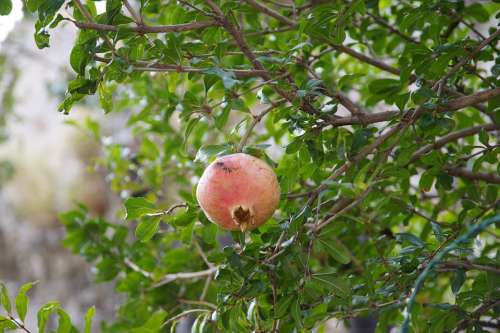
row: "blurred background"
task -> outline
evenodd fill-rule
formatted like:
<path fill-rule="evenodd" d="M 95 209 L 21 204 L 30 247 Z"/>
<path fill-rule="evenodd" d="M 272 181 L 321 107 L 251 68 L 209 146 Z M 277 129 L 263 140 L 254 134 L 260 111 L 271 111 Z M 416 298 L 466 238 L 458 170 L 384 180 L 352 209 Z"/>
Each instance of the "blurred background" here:
<path fill-rule="evenodd" d="M 68 58 L 77 30 L 68 24 L 54 31 L 51 47 L 43 50 L 37 49 L 33 40 L 34 20 L 23 8 L 21 0 L 13 0 L 13 10 L 9 16 L 0 16 L 0 279 L 5 282 L 10 292 L 14 293 L 21 284 L 31 281 L 40 281 L 30 293 L 32 312 L 49 300 L 58 300 L 69 313 L 78 327 L 88 307 L 96 305 L 96 324 L 103 319 L 112 319 L 119 298 L 110 284 L 93 284 L 92 268 L 80 257 L 72 255 L 61 243 L 64 236 L 64 229 L 58 221 L 58 214 L 73 208 L 77 202 L 82 202 L 96 215 L 112 216 L 118 203 L 108 191 L 103 173 L 96 169 L 91 169 L 92 161 L 99 155 L 98 146 L 86 133 L 73 123 L 89 121 L 103 112 L 91 112 L 98 107 L 94 100 L 89 99 L 86 104 L 80 104 L 69 117 L 57 112 L 57 108 L 66 89 L 66 80 L 70 74 Z M 127 140 L 124 119 L 119 114 L 106 117 L 104 132 L 113 133 L 113 140 Z M 29 313 L 29 322 L 33 328 L 36 313 Z"/>

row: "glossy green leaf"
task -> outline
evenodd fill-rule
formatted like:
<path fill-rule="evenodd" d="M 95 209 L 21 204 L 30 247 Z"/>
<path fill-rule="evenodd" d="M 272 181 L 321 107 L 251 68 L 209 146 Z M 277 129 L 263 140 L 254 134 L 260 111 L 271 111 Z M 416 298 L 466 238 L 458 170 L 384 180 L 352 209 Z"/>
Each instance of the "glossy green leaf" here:
<path fill-rule="evenodd" d="M 0 15 L 9 15 L 12 9 L 12 1 L 10 0 L 3 0 L 1 1 L 0 2 Z"/>
<path fill-rule="evenodd" d="M 95 313 L 95 307 L 92 307 L 87 310 L 87 311 L 84 318 L 84 323 L 85 321 L 83 333 L 91 333 L 92 321 L 93 317 Z"/>
<path fill-rule="evenodd" d="M 23 285 L 20 289 L 17 295 L 15 300 L 17 313 L 22 322 L 24 322 L 28 310 L 29 304 L 29 299 L 27 295 L 25 294 L 37 283 L 35 282 L 31 283 L 28 283 Z"/>
<path fill-rule="evenodd" d="M 335 238 L 331 239 L 320 239 L 321 243 L 328 252 L 329 255 L 334 259 L 342 264 L 348 264 L 351 260 L 350 254 L 348 249 L 338 240 L 338 239 Z"/>
<path fill-rule="evenodd" d="M 2 305 L 6 312 L 10 314 L 12 309 L 11 308 L 11 303 L 8 291 L 4 283 L 0 281 L 0 295 L 1 305 Z"/>
<path fill-rule="evenodd" d="M 145 219 L 139 223 L 135 231 L 135 234 L 138 239 L 142 241 L 148 241 L 154 236 L 158 229 L 161 219 L 158 217 L 154 218 L 151 218 Z"/>
<path fill-rule="evenodd" d="M 153 203 L 142 197 L 133 197 L 128 199 L 125 203 L 126 214 L 126 219 L 133 220 L 141 217 L 147 214 L 151 214 L 157 212 Z"/>

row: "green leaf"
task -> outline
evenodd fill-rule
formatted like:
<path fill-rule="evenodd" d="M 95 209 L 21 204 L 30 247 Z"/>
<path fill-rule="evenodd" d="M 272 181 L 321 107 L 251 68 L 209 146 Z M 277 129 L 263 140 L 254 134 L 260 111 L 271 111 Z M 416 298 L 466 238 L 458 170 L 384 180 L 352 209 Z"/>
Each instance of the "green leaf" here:
<path fill-rule="evenodd" d="M 289 154 L 294 154 L 298 151 L 300 150 L 304 143 L 302 139 L 301 138 L 297 138 L 289 144 L 286 148 L 286 153 Z"/>
<path fill-rule="evenodd" d="M 8 318 L 0 315 L 0 332 L 3 333 L 4 331 L 4 329 L 9 330 L 16 330 L 18 327 L 15 322 L 14 322 Z"/>
<path fill-rule="evenodd" d="M 422 191 L 426 192 L 430 190 L 433 184 L 435 179 L 436 171 L 432 168 L 427 170 L 422 174 L 422 175 L 420 179 L 419 186 Z"/>
<path fill-rule="evenodd" d="M 46 325 L 48 321 L 50 314 L 53 313 L 58 310 L 60 306 L 58 302 L 56 301 L 51 301 L 42 306 L 39 310 L 37 315 L 38 327 L 38 333 L 45 333 Z"/>
<path fill-rule="evenodd" d="M 73 326 L 72 325 L 71 320 L 69 316 L 64 310 L 60 309 L 59 308 L 57 312 L 59 316 L 59 318 L 57 332 L 58 333 L 70 333 L 71 330 Z"/>
<path fill-rule="evenodd" d="M 232 89 L 239 81 L 235 79 L 234 73 L 226 71 L 220 68 L 215 67 L 206 70 L 204 74 L 208 74 L 215 75 L 221 79 L 223 84 L 224 88 L 228 90 Z"/>
<path fill-rule="evenodd" d="M 372 81 L 369 85 L 369 91 L 374 94 L 378 95 L 389 94 L 394 94 L 398 92 L 401 88 L 401 83 L 399 80 L 389 79 L 377 79 Z"/>
<path fill-rule="evenodd" d="M 482 23 L 489 21 L 490 15 L 487 10 L 482 4 L 478 3 L 474 3 L 463 10 L 464 16 L 472 18 Z"/>
<path fill-rule="evenodd" d="M 82 45 L 78 44 L 76 44 L 73 48 L 70 55 L 70 64 L 73 69 L 77 74 L 84 75 L 85 73 L 85 68 L 90 58 L 89 57 L 88 52 L 86 52 Z"/>
<path fill-rule="evenodd" d="M 456 295 L 457 294 L 464 283 L 466 279 L 466 274 L 464 270 L 463 269 L 459 269 L 455 272 L 451 285 L 451 289 L 454 295 L 455 294 Z"/>
<path fill-rule="evenodd" d="M 120 0 L 107 0 L 106 3 L 106 15 L 107 19 L 106 23 L 109 24 L 113 24 L 114 22 L 115 17 L 119 14 L 122 6 L 122 1 Z"/>
<path fill-rule="evenodd" d="M 27 0 L 26 3 L 27 9 L 31 12 L 35 12 L 37 10 L 44 0 Z"/>
<path fill-rule="evenodd" d="M 11 305 L 10 299 L 7 288 L 3 282 L 0 282 L 0 297 L 1 303 L 4 308 L 6 312 L 10 314 L 12 310 Z"/>
<path fill-rule="evenodd" d="M 99 101 L 101 106 L 105 112 L 106 114 L 111 112 L 113 109 L 113 89 L 108 85 L 102 82 L 98 85 L 98 90 Z"/>
<path fill-rule="evenodd" d="M 279 300 L 276 305 L 274 316 L 275 319 L 278 319 L 284 317 L 288 312 L 290 308 L 290 306 L 292 302 L 295 298 L 295 296 L 287 296 L 289 297 L 284 297 Z"/>
<path fill-rule="evenodd" d="M 364 76 L 365 76 L 365 74 L 357 73 L 355 74 L 348 74 L 341 77 L 337 84 L 340 89 L 342 90 L 348 88 L 351 83 Z"/>
<path fill-rule="evenodd" d="M 347 264 L 351 261 L 350 252 L 338 239 L 334 238 L 332 239 L 320 239 L 321 243 L 333 259 L 343 264 Z"/>
<path fill-rule="evenodd" d="M 215 116 L 215 126 L 220 130 L 222 130 L 228 122 L 232 104 L 231 102 L 228 102 L 226 106 L 216 115 Z"/>
<path fill-rule="evenodd" d="M 409 233 L 399 233 L 395 235 L 397 240 L 401 242 L 405 241 L 410 243 L 417 247 L 423 247 L 426 245 L 425 244 L 421 239 L 414 235 Z"/>
<path fill-rule="evenodd" d="M 197 153 L 194 161 L 202 163 L 207 164 L 213 156 L 218 156 L 225 152 L 229 152 L 232 146 L 229 144 L 224 144 L 220 145 L 211 145 L 203 146 L 199 149 Z"/>
<path fill-rule="evenodd" d="M 489 136 L 487 132 L 484 129 L 479 132 L 479 141 L 484 145 L 487 147 L 489 147 Z"/>
<path fill-rule="evenodd" d="M 162 310 L 158 310 L 147 320 L 145 324 L 140 327 L 130 330 L 131 333 L 155 333 L 160 332 L 163 323 L 167 315 L 167 313 L 166 312 Z"/>
<path fill-rule="evenodd" d="M 302 318 L 300 308 L 300 304 L 298 299 L 296 299 L 292 305 L 291 310 L 291 314 L 293 319 L 294 319 L 296 326 L 296 327 L 301 328 L 302 326 Z"/>
<path fill-rule="evenodd" d="M 125 204 L 126 212 L 126 220 L 133 220 L 141 217 L 145 215 L 154 213 L 158 211 L 155 207 L 155 205 L 146 199 L 142 197 L 133 197 L 126 200 Z"/>
<path fill-rule="evenodd" d="M 29 283 L 25 284 L 21 287 L 15 300 L 17 313 L 22 322 L 24 322 L 28 308 L 29 304 L 29 299 L 26 294 L 28 290 L 29 290 L 37 283 L 35 282 L 31 283 Z"/>
<path fill-rule="evenodd" d="M 444 234 L 443 234 L 441 226 L 437 223 L 431 221 L 430 224 L 431 224 L 431 228 L 437 240 L 441 242 L 445 239 Z"/>
<path fill-rule="evenodd" d="M 158 229 L 160 221 L 161 221 L 159 217 L 155 217 L 153 218 L 149 218 L 145 219 L 139 223 L 135 231 L 135 234 L 138 239 L 143 242 L 148 241 L 154 236 Z"/>
<path fill-rule="evenodd" d="M 48 47 L 49 47 L 49 44 L 50 36 L 47 32 L 43 31 L 39 33 L 35 33 L 35 42 L 38 48 L 41 49 Z"/>
<path fill-rule="evenodd" d="M 191 133 L 194 129 L 201 119 L 202 118 L 191 118 L 187 124 L 187 125 L 184 132 L 184 139 L 183 146 L 185 149 L 187 142 L 187 141 Z"/>
<path fill-rule="evenodd" d="M 328 273 L 323 274 L 321 273 L 312 274 L 312 278 L 317 281 L 324 285 L 328 288 L 333 289 L 334 293 L 340 297 L 345 297 L 349 295 L 350 288 L 349 283 L 345 278 L 341 277 L 335 277 L 334 274 Z"/>
<path fill-rule="evenodd" d="M 0 3 L 0 15 L 9 15 L 12 9 L 12 4 L 11 0 L 1 0 Z"/>
<path fill-rule="evenodd" d="M 92 321 L 92 319 L 95 313 L 95 308 L 94 306 L 90 308 L 89 308 L 86 313 L 84 319 L 85 324 L 83 333 L 91 333 Z"/>
<path fill-rule="evenodd" d="M 146 137 L 147 138 L 144 138 L 141 144 L 140 151 L 141 154 L 151 160 L 155 160 L 156 159 L 160 156 L 160 152 L 156 144 L 152 141 Z"/>

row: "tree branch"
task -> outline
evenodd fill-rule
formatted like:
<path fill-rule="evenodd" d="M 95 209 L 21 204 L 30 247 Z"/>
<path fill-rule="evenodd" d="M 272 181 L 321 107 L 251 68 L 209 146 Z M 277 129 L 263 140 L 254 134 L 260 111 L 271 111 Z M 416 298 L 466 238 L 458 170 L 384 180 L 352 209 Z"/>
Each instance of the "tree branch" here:
<path fill-rule="evenodd" d="M 500 176 L 494 173 L 473 172 L 463 168 L 455 167 L 444 167 L 444 171 L 450 175 L 475 181 L 483 181 L 494 184 L 500 184 Z"/>
<path fill-rule="evenodd" d="M 369 64 L 382 70 L 393 74 L 398 76 L 401 74 L 399 69 L 391 66 L 377 59 L 372 58 L 366 55 L 346 46 L 342 45 L 338 45 L 330 43 L 332 48 L 340 52 L 345 53 L 365 63 Z"/>
<path fill-rule="evenodd" d="M 487 302 L 474 311 L 469 317 L 464 319 L 458 323 L 457 327 L 453 330 L 453 333 L 457 333 L 466 328 L 475 320 L 478 320 L 485 313 L 492 308 L 497 306 L 500 305 L 500 300 L 492 300 L 494 301 Z"/>
<path fill-rule="evenodd" d="M 122 0 L 123 3 L 129 12 L 132 16 L 135 22 L 140 26 L 144 25 L 143 19 L 142 19 L 141 15 L 138 14 L 128 0 Z"/>
<path fill-rule="evenodd" d="M 25 324 L 17 320 L 11 315 L 9 313 L 8 318 L 8 319 L 16 325 L 18 326 L 18 328 L 26 332 L 27 333 L 31 333 L 31 332 L 25 325 Z"/>
<path fill-rule="evenodd" d="M 412 156 L 409 163 L 412 163 L 419 159 L 419 158 L 432 150 L 436 150 L 442 147 L 448 143 L 465 137 L 475 135 L 483 130 L 488 131 L 493 131 L 499 129 L 500 125 L 494 124 L 488 124 L 484 125 L 480 125 L 452 132 L 435 141 L 433 144 L 426 145 L 415 152 Z"/>
<path fill-rule="evenodd" d="M 491 99 L 500 95 L 500 87 L 496 88 L 482 91 L 473 95 L 469 95 L 457 98 L 441 106 L 437 106 L 437 111 L 444 112 L 448 111 L 452 111 L 460 109 L 490 100 Z"/>
<path fill-rule="evenodd" d="M 169 283 L 177 280 L 194 279 L 207 276 L 214 274 L 217 270 L 219 266 L 214 266 L 202 271 L 194 272 L 185 272 L 168 274 L 163 277 L 160 281 L 152 285 L 148 290 L 151 290 L 162 286 Z"/>
<path fill-rule="evenodd" d="M 370 124 L 388 121 L 399 114 L 401 113 L 397 111 L 386 111 L 382 112 L 372 113 L 367 113 L 363 114 L 362 120 L 357 116 L 343 117 L 332 121 L 325 125 L 331 125 L 335 127 L 344 126 L 348 125 L 361 124 L 363 120 L 364 124 Z"/>
<path fill-rule="evenodd" d="M 195 313 L 203 312 L 207 313 L 211 313 L 212 311 L 205 309 L 189 309 L 191 310 L 187 310 L 175 316 L 170 318 L 161 325 L 161 327 L 163 327 L 172 322 L 176 320 L 184 317 L 190 314 Z"/>
<path fill-rule="evenodd" d="M 320 223 L 314 227 L 314 231 L 317 232 L 324 228 L 340 216 L 353 208 L 363 201 L 366 196 L 371 192 L 372 188 L 368 187 L 359 197 L 354 200 L 350 200 L 348 199 L 339 201 L 340 206 L 338 207 L 334 206 L 335 212 L 330 216 Z"/>
<path fill-rule="evenodd" d="M 378 68 L 386 72 L 399 76 L 401 75 L 401 71 L 397 68 L 387 64 L 384 62 L 366 55 L 346 46 L 329 43 L 333 50 L 347 54 L 354 58 L 359 60 L 374 67 Z M 487 115 L 494 121 L 495 117 L 490 114 L 484 106 L 479 104 L 472 105 L 483 113 Z M 449 94 L 458 97 L 462 97 L 466 96 L 446 86 L 442 88 Z M 417 80 L 417 76 L 414 74 L 410 74 L 410 82 L 413 82 Z"/>
<path fill-rule="evenodd" d="M 496 274 L 500 274 L 500 267 L 496 266 L 486 265 L 477 264 L 466 261 L 448 261 L 440 264 L 440 266 L 447 268 L 462 268 L 470 270 L 477 270 L 491 272 Z"/>
<path fill-rule="evenodd" d="M 187 203 L 177 203 L 179 204 L 175 204 L 166 210 L 158 213 L 154 213 L 146 214 L 145 216 L 153 217 L 157 216 L 161 216 L 170 215 L 176 210 L 179 208 L 186 208 L 188 207 Z"/>
<path fill-rule="evenodd" d="M 241 152 L 246 144 L 252 132 L 255 127 L 262 119 L 262 118 L 270 112 L 279 105 L 286 101 L 282 99 L 278 101 L 273 103 L 272 104 L 272 105 L 263 111 L 259 114 L 253 116 L 253 120 L 252 122 L 245 133 L 242 137 L 240 142 L 237 147 L 236 152 Z"/>
<path fill-rule="evenodd" d="M 134 70 L 140 71 L 163 72 L 173 72 L 196 73 L 203 73 L 210 69 L 208 68 L 197 68 L 186 66 L 179 65 L 175 64 L 166 64 L 150 63 L 143 61 L 138 61 L 130 63 Z M 232 69 L 226 69 L 222 68 L 224 71 L 233 73 L 237 78 L 261 77 L 263 72 L 258 70 L 254 70 Z M 94 56 L 94 60 L 101 62 L 108 63 L 112 61 L 111 59 L 105 58 L 98 56 Z"/>
<path fill-rule="evenodd" d="M 73 1 L 79 10 L 82 14 L 87 19 L 88 23 L 93 24 L 94 24 L 94 21 L 92 16 L 90 13 L 85 7 L 80 0 L 73 0 Z M 114 55 L 116 52 L 115 48 L 113 44 L 106 35 L 102 34 L 101 33 L 101 37 L 102 37 L 104 41 L 111 50 Z"/>
<path fill-rule="evenodd" d="M 230 22 L 216 3 L 212 0 L 204 0 L 212 9 L 217 16 L 219 23 L 231 34 L 237 45 L 252 64 L 256 70 L 262 71 L 261 77 L 266 80 L 271 80 L 272 78 L 270 74 L 254 54 L 245 40 L 242 33 L 238 27 Z M 307 113 L 323 118 L 332 118 L 328 115 L 323 114 L 314 108 L 308 101 L 302 100 L 299 107 Z M 285 98 L 292 103 L 297 96 L 296 93 L 291 93 L 282 89 L 275 87 L 274 90 L 281 96 Z"/>
<path fill-rule="evenodd" d="M 102 24 L 91 22 L 83 22 L 71 20 L 79 29 L 88 29 L 106 32 L 116 32 L 120 30 L 126 30 L 135 32 L 140 33 L 156 33 L 179 32 L 201 29 L 218 25 L 215 21 L 211 20 L 179 24 L 174 25 L 152 26 L 141 25 L 135 26 L 116 26 L 112 25 Z"/>
<path fill-rule="evenodd" d="M 146 278 L 151 279 L 152 277 L 151 273 L 146 271 L 142 269 L 134 263 L 128 258 L 125 258 L 124 261 L 125 265 L 134 271 L 139 273 L 146 277 Z"/>
<path fill-rule="evenodd" d="M 471 59 L 475 57 L 484 47 L 497 38 L 500 34 L 500 29 L 498 29 L 487 38 L 482 41 L 468 56 L 464 58 L 453 66 L 441 79 L 434 84 L 433 89 L 435 89 L 442 83 L 443 83 L 456 72 Z"/>
<path fill-rule="evenodd" d="M 411 43 L 418 44 L 420 44 L 420 42 L 413 38 L 404 34 L 400 31 L 394 28 L 391 24 L 387 22 L 381 17 L 377 15 L 373 14 L 368 11 L 365 13 L 372 18 L 373 18 L 375 22 L 382 26 L 386 28 L 392 33 L 397 35 L 401 37 L 405 40 Z"/>
<path fill-rule="evenodd" d="M 295 21 L 286 17 L 282 15 L 276 11 L 260 3 L 255 0 L 244 0 L 245 2 L 261 12 L 276 19 L 281 22 L 287 25 L 293 26 L 297 25 Z"/>

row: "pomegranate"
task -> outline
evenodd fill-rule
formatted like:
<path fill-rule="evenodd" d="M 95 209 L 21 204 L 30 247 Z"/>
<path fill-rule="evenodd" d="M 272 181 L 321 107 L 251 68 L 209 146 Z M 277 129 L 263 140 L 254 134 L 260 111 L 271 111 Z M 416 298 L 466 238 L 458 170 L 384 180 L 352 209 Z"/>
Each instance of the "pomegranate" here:
<path fill-rule="evenodd" d="M 271 217 L 279 202 L 280 190 L 276 175 L 271 167 L 265 162 L 248 154 L 238 153 L 219 157 L 206 168 L 197 186 L 196 195 L 198 202 L 209 220 L 227 230 L 251 230 L 263 224 Z"/>

